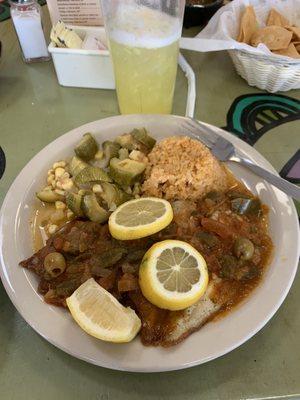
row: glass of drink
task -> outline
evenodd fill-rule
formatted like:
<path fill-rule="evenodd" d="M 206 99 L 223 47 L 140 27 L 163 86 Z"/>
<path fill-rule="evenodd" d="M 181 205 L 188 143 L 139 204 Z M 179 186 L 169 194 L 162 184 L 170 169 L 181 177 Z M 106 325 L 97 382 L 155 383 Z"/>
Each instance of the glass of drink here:
<path fill-rule="evenodd" d="M 102 0 L 102 7 L 107 35 L 109 39 L 109 43 L 114 69 L 119 106 L 121 114 L 141 113 L 171 114 L 177 67 L 179 47 L 179 41 L 181 34 L 185 0 Z"/>

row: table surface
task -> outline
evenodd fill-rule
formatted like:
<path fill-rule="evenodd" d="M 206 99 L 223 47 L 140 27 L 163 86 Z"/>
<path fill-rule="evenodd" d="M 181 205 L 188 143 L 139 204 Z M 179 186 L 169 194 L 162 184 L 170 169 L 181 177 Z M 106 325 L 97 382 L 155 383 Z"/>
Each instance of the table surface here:
<path fill-rule="evenodd" d="M 113 399 L 220 399 L 225 400 L 271 398 L 300 398 L 300 315 L 299 311 L 300 297 L 300 280 L 298 275 L 288 296 L 281 308 L 267 325 L 256 335 L 241 347 L 222 357 L 207 364 L 177 372 L 149 374 L 128 373 L 113 371 L 87 364 L 68 355 L 50 344 L 36 333 L 22 318 L 15 309 L 0 282 L 0 398 L 4 400 L 73 399 L 106 400 Z M 0 145 L 6 153 L 7 168 L 0 182 L 0 205 L 13 180 L 24 165 L 42 148 L 57 137 L 73 128 L 94 120 L 118 114 L 116 95 L 114 91 L 67 88 L 58 85 L 52 62 L 27 65 L 22 62 L 15 34 L 10 20 L 0 23 L 0 37 L 3 49 L 0 65 Z M 253 93 L 261 93 L 258 89 L 252 88 L 236 74 L 226 53 L 199 54 L 186 51 L 184 55 L 195 71 L 197 79 L 197 97 L 195 117 L 218 126 L 226 126 L 226 113 L 236 97 Z M 254 146 L 279 170 L 300 146 L 299 120 L 279 126 L 261 138 Z M 185 110 L 186 80 L 179 70 L 177 80 L 174 104 L 174 114 L 184 115 Z M 44 6 L 46 31 L 49 31 L 49 16 Z M 295 99 L 300 99 L 300 90 L 287 93 Z"/>

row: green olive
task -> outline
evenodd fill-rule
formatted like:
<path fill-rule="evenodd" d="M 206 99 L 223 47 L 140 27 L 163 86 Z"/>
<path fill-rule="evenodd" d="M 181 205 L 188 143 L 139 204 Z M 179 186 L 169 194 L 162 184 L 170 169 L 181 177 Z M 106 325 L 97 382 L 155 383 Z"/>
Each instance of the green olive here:
<path fill-rule="evenodd" d="M 234 253 L 239 259 L 244 260 L 249 260 L 253 257 L 254 251 L 254 246 L 252 242 L 248 239 L 244 237 L 239 237 L 235 240 L 234 247 Z"/>
<path fill-rule="evenodd" d="M 50 278 L 55 278 L 62 274 L 65 271 L 66 267 L 66 262 L 64 256 L 60 253 L 56 252 L 52 252 L 47 255 L 44 260 L 44 267 L 47 274 Z"/>

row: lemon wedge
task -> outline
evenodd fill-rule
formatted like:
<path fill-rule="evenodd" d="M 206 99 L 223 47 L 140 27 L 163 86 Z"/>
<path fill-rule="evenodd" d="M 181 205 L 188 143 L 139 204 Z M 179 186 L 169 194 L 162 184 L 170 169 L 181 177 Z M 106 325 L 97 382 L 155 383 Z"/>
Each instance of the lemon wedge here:
<path fill-rule="evenodd" d="M 129 342 L 136 336 L 139 331 L 141 326 L 141 322 L 137 315 L 130 307 L 126 308 L 119 303 L 109 292 L 104 289 L 91 277 L 77 289 L 66 301 L 69 309 L 74 319 L 83 330 L 92 336 L 105 341 L 120 343 Z"/>
<path fill-rule="evenodd" d="M 139 274 L 139 279 L 140 287 L 144 296 L 153 304 L 161 308 L 171 310 L 179 310 L 184 309 L 192 305 L 198 301 L 204 293 L 208 284 L 208 273 L 206 263 L 201 254 L 189 244 L 185 242 L 177 240 L 167 240 L 154 244 L 145 254 L 140 267 Z"/>
<path fill-rule="evenodd" d="M 144 197 L 126 202 L 119 206 L 111 215 L 108 223 L 110 232 L 113 237 L 120 240 L 130 240 L 142 238 L 158 232 L 170 224 L 173 218 L 173 211 L 171 205 L 168 201 L 162 199 L 151 197 Z"/>

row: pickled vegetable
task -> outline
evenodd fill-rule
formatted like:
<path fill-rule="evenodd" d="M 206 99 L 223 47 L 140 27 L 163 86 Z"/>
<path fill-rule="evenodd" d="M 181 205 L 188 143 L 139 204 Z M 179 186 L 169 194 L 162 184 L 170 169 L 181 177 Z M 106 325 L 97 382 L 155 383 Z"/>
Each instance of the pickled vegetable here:
<path fill-rule="evenodd" d="M 119 247 L 114 247 L 116 248 L 111 248 L 102 252 L 99 258 L 99 260 L 97 259 L 97 255 L 92 256 L 91 260 L 91 264 L 93 265 L 92 269 L 92 273 L 96 275 L 98 275 L 99 270 L 99 266 L 102 270 L 102 268 L 107 268 L 111 267 L 121 260 L 124 255 L 126 255 L 126 249 Z"/>
<path fill-rule="evenodd" d="M 118 187 L 119 199 L 119 204 L 116 205 L 124 204 L 123 203 L 132 199 L 132 195 L 119 188 Z"/>
<path fill-rule="evenodd" d="M 86 133 L 78 144 L 75 148 L 74 150 L 76 155 L 80 158 L 87 161 L 92 159 L 94 157 L 98 150 L 98 145 L 96 141 L 93 136 L 89 133 Z"/>
<path fill-rule="evenodd" d="M 110 141 L 106 141 L 102 143 L 103 152 L 103 156 L 101 160 L 95 160 L 94 165 L 101 168 L 107 168 L 111 159 L 111 158 L 118 157 L 119 153 L 120 145 L 114 142 Z"/>
<path fill-rule="evenodd" d="M 58 284 L 57 285 L 55 291 L 57 296 L 61 296 L 68 297 L 79 287 L 82 282 L 81 283 L 80 278 L 76 277 L 72 279 L 69 279 Z"/>
<path fill-rule="evenodd" d="M 123 203 L 131 199 L 132 197 L 117 186 L 117 185 L 106 182 L 101 182 L 101 186 L 103 190 L 100 194 L 100 195 L 107 204 L 109 209 L 110 208 L 114 205 L 118 206 Z"/>
<path fill-rule="evenodd" d="M 156 143 L 156 140 L 150 136 L 145 128 L 141 128 L 139 129 L 134 129 L 131 133 L 132 137 L 139 142 L 146 146 L 148 150 L 152 150 L 152 149 Z"/>
<path fill-rule="evenodd" d="M 46 189 L 36 193 L 36 197 L 40 200 L 47 203 L 53 203 L 56 201 L 62 201 L 64 198 L 65 197 L 61 195 L 49 189 L 50 190 L 46 190 Z"/>
<path fill-rule="evenodd" d="M 84 216 L 81 206 L 82 206 L 82 199 L 83 197 L 81 195 L 69 192 L 66 195 L 66 203 L 68 207 L 75 215 L 80 217 Z"/>
<path fill-rule="evenodd" d="M 146 153 L 145 153 L 139 150 L 132 150 L 130 153 L 128 158 L 134 160 L 134 161 L 145 162 L 146 162 L 147 164 L 148 160 L 146 156 L 147 150 Z"/>
<path fill-rule="evenodd" d="M 117 136 L 114 141 L 114 142 L 118 144 L 123 148 L 125 148 L 129 150 L 133 150 L 136 146 L 135 147 L 135 142 L 131 134 L 122 134 L 124 135 Z"/>
<path fill-rule="evenodd" d="M 128 194 L 132 195 L 132 190 L 130 186 L 128 185 L 124 185 L 126 186 L 121 186 L 123 191 Z"/>
<path fill-rule="evenodd" d="M 253 263 L 251 261 L 246 262 L 245 260 L 238 260 L 236 257 L 226 254 L 219 259 L 221 268 L 219 272 L 220 277 L 232 280 L 239 281 L 243 281 L 255 278 L 261 274 L 261 270 Z"/>
<path fill-rule="evenodd" d="M 232 200 L 231 201 L 231 209 L 238 214 L 243 215 L 250 215 L 259 217 L 262 213 L 261 204 L 260 200 L 255 198 L 243 198 L 239 197 Z"/>
<path fill-rule="evenodd" d="M 111 182 L 111 180 L 107 173 L 102 169 L 97 167 L 89 166 L 88 166 L 75 176 L 75 184 L 78 185 L 84 184 L 92 182 L 99 181 Z"/>
<path fill-rule="evenodd" d="M 69 165 L 69 171 L 72 176 L 76 176 L 78 174 L 84 169 L 88 166 L 88 164 L 76 156 L 74 156 L 71 161 Z"/>
<path fill-rule="evenodd" d="M 149 248 L 146 248 L 142 249 L 138 249 L 130 251 L 127 255 L 126 260 L 126 261 L 131 262 L 140 262 L 148 249 Z"/>
<path fill-rule="evenodd" d="M 104 182 L 101 184 L 102 192 L 99 193 L 99 196 L 104 200 L 108 207 L 109 208 L 111 207 L 113 203 L 117 205 L 118 201 L 118 192 L 116 186 L 116 185 L 110 183 Z"/>
<path fill-rule="evenodd" d="M 129 158 L 129 153 L 128 149 L 124 148 L 120 148 L 118 152 L 118 157 L 121 161 L 122 160 Z"/>
<path fill-rule="evenodd" d="M 91 221 L 96 222 L 102 223 L 107 221 L 109 216 L 109 214 L 105 209 L 101 207 L 96 198 L 95 194 L 88 194 L 83 197 L 82 205 L 82 209 L 86 217 L 88 217 Z"/>
<path fill-rule="evenodd" d="M 133 195 L 136 196 L 141 194 L 142 187 L 140 182 L 136 182 L 134 185 L 132 192 Z"/>
<path fill-rule="evenodd" d="M 98 150 L 94 157 L 95 160 L 99 161 L 103 159 L 104 157 L 104 152 L 102 150 Z"/>
<path fill-rule="evenodd" d="M 132 264 L 127 261 L 126 261 L 122 263 L 122 271 L 124 274 L 127 273 L 137 274 L 139 269 L 139 265 L 135 263 L 136 264 Z"/>
<path fill-rule="evenodd" d="M 85 194 L 90 194 L 91 192 L 91 190 L 85 189 L 80 189 L 78 192 L 79 195 L 82 196 L 87 195 Z"/>
<path fill-rule="evenodd" d="M 114 181 L 118 183 L 119 185 L 124 186 L 131 185 L 136 182 L 140 180 L 144 171 L 146 167 L 145 163 L 135 161 L 130 159 L 120 160 L 116 158 L 112 158 L 110 162 L 110 174 Z"/>
<path fill-rule="evenodd" d="M 121 146 L 117 143 L 115 143 L 111 141 L 106 141 L 104 142 L 103 142 L 102 146 L 105 158 L 109 160 L 112 158 L 117 157 L 119 156 L 118 152 Z"/>

